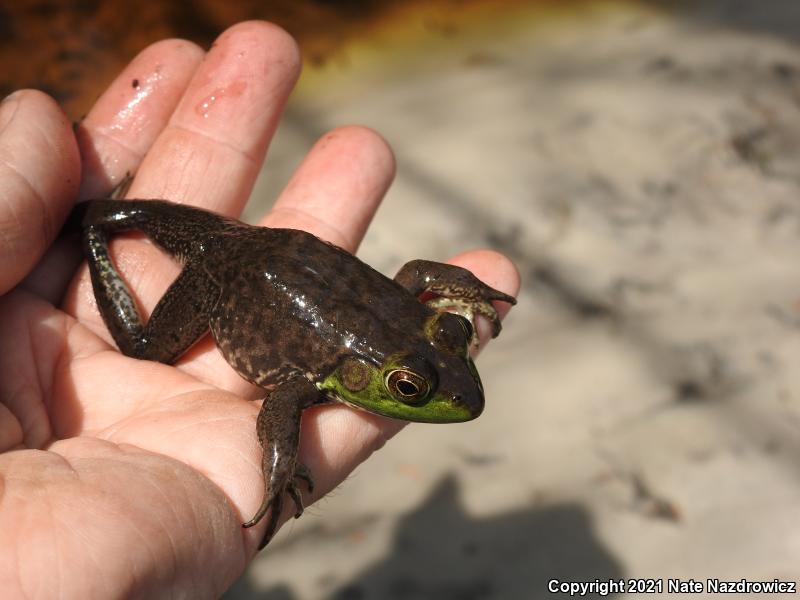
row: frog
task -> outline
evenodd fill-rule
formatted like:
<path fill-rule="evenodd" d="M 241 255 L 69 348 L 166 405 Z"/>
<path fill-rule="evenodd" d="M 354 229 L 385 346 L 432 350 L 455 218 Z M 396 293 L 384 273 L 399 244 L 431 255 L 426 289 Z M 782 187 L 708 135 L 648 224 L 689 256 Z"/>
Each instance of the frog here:
<path fill-rule="evenodd" d="M 266 526 L 258 548 L 263 549 L 274 536 L 287 494 L 293 500 L 296 519 L 305 510 L 298 481 L 314 492 L 312 472 L 298 460 L 301 414 L 306 408 L 334 401 L 382 416 L 414 422 L 453 423 L 469 421 L 481 415 L 485 402 L 483 385 L 470 353 L 478 344 L 476 320 L 480 314 L 489 320 L 494 338 L 502 331 L 494 300 L 514 305 L 517 299 L 491 287 L 460 266 L 419 259 L 408 262 L 390 279 L 347 251 L 302 230 L 256 226 L 189 205 L 162 200 L 100 199 L 79 203 L 76 213 L 98 310 L 119 350 L 128 356 L 172 365 L 209 331 L 224 358 L 242 378 L 264 390 L 264 398 L 255 423 L 262 454 L 263 499 L 255 515 L 241 526 L 251 528 L 267 516 Z M 146 321 L 108 250 L 113 235 L 132 230 L 141 231 L 181 265 L 180 273 L 165 292 Z"/>

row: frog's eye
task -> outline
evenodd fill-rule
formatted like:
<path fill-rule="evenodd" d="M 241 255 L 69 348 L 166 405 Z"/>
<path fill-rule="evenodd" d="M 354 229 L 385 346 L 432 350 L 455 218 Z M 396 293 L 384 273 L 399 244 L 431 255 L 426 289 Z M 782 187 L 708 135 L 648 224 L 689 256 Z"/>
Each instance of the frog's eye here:
<path fill-rule="evenodd" d="M 460 315 L 445 312 L 440 314 L 433 333 L 433 342 L 439 347 L 455 354 L 463 354 L 466 350 L 473 333 L 472 325 L 469 320 Z"/>
<path fill-rule="evenodd" d="M 430 392 L 430 386 L 426 380 L 418 374 L 412 371 L 404 369 L 396 369 L 391 371 L 386 375 L 385 384 L 390 393 L 397 399 L 407 404 L 416 404 L 425 400 Z"/>

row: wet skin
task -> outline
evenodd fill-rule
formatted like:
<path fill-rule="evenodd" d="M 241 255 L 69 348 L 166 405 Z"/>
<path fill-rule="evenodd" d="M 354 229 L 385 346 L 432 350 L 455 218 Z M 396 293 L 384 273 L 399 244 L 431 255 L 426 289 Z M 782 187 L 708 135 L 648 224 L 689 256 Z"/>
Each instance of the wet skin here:
<path fill-rule="evenodd" d="M 392 281 L 344 250 L 303 231 L 252 226 L 199 209 L 157 200 L 98 200 L 80 204 L 75 213 L 82 221 L 82 240 L 100 313 L 120 350 L 128 356 L 171 364 L 210 330 L 223 356 L 243 378 L 265 389 L 267 394 L 257 419 L 257 435 L 262 448 L 265 492 L 261 508 L 243 527 L 251 527 L 270 513 L 261 549 L 274 535 L 286 492 L 293 498 L 297 518 L 304 512 L 296 477 L 314 488 L 310 471 L 297 460 L 301 411 L 310 406 L 334 400 L 380 415 L 416 422 L 446 423 L 468 421 L 481 414 L 484 404 L 483 388 L 468 351 L 478 341 L 473 322 L 478 314 L 488 317 L 495 337 L 500 331 L 500 322 L 491 300 L 515 303 L 515 299 L 484 284 L 464 268 L 422 260 L 407 262 Z M 140 230 L 184 265 L 181 272 L 144 324 L 133 298 L 108 255 L 108 236 L 125 230 Z"/>

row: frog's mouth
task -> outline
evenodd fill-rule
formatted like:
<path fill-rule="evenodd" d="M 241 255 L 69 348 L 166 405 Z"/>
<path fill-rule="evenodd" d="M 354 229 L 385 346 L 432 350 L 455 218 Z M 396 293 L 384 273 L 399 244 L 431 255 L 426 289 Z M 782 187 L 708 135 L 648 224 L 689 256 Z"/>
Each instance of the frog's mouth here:
<path fill-rule="evenodd" d="M 355 403 L 350 401 L 338 394 L 332 394 L 328 393 L 327 395 L 333 399 L 334 401 L 345 405 L 349 407 L 357 410 L 361 412 L 371 412 L 365 408 Z"/>

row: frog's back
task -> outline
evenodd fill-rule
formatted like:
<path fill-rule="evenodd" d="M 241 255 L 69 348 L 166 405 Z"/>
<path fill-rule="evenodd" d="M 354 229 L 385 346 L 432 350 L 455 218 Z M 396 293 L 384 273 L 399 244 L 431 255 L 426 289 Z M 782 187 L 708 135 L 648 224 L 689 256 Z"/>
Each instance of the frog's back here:
<path fill-rule="evenodd" d="M 315 380 L 330 371 L 344 354 L 357 354 L 368 360 L 379 362 L 422 332 L 424 322 L 433 313 L 398 284 L 343 250 L 303 231 L 286 229 L 245 228 L 220 234 L 215 251 L 208 254 L 206 267 L 223 291 L 210 324 L 221 350 L 243 376 L 260 385 L 300 372 Z"/>

